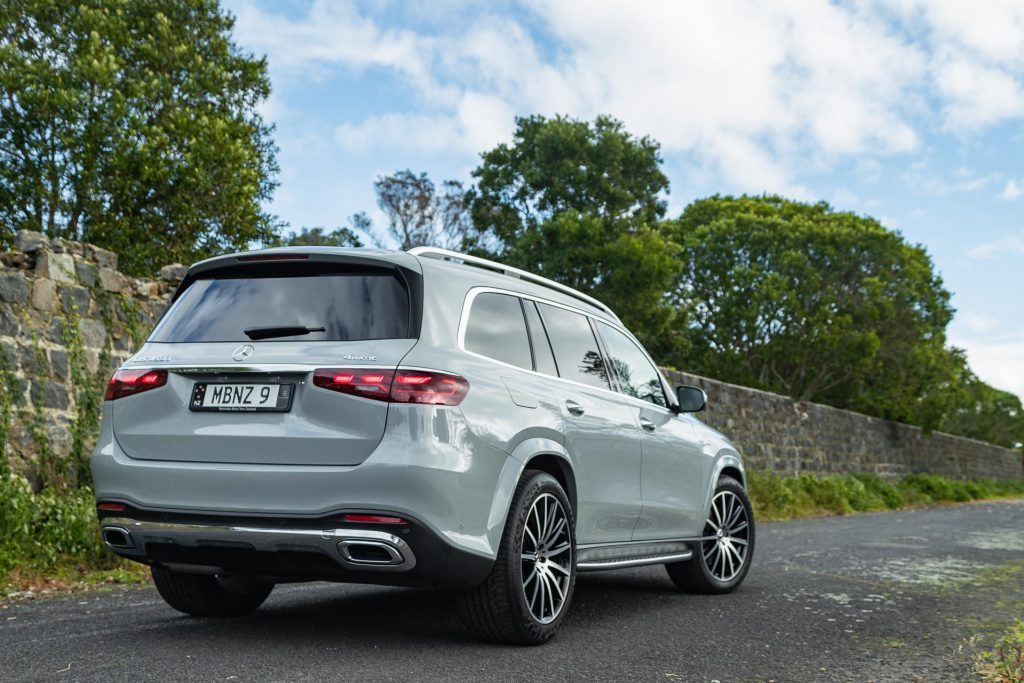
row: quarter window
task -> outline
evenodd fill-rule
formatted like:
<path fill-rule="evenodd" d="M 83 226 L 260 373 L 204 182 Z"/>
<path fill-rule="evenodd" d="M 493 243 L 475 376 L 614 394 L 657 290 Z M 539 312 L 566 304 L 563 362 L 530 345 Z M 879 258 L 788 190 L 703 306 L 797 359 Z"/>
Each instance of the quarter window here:
<path fill-rule="evenodd" d="M 517 297 L 496 293 L 485 292 L 475 296 L 469 316 L 464 341 L 466 350 L 518 367 L 529 369 L 533 368 L 529 337 L 520 301 Z"/>
<path fill-rule="evenodd" d="M 612 366 L 619 381 L 620 392 L 663 407 L 667 405 L 659 373 L 637 345 L 620 331 L 602 322 L 600 326 L 600 332 L 607 348 Z"/>
<path fill-rule="evenodd" d="M 607 371 L 588 318 L 581 314 L 545 304 L 538 304 L 549 337 L 560 376 L 569 379 L 593 386 L 608 389 L 610 385 Z"/>

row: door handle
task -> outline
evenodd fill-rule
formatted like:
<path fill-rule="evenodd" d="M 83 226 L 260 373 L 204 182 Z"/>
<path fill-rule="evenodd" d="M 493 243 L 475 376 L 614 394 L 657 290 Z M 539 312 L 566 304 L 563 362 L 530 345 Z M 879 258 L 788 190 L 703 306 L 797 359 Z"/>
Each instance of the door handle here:
<path fill-rule="evenodd" d="M 572 400 L 567 400 L 565 405 L 569 413 L 575 416 L 581 416 L 586 412 L 582 405 Z"/>
<path fill-rule="evenodd" d="M 639 421 L 642 428 L 647 431 L 653 431 L 656 429 L 656 425 L 649 419 L 645 417 L 640 417 Z"/>

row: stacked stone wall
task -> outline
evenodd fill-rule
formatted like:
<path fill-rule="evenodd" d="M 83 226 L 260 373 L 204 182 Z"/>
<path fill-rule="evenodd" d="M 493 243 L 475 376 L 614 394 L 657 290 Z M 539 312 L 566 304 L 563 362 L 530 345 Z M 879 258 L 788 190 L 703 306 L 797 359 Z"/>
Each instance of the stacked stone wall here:
<path fill-rule="evenodd" d="M 37 487 L 53 484 L 74 484 L 85 478 L 88 456 L 95 443 L 101 397 L 110 374 L 143 343 L 186 271 L 180 264 L 165 267 L 152 279 L 128 277 L 117 270 L 117 255 L 93 245 L 47 238 L 40 233 L 20 232 L 14 250 L 0 255 L 0 414 L 0 434 L 4 449 L 0 469 L 22 473 Z M 961 479 L 1024 479 L 1021 453 L 978 441 L 938 433 L 926 435 L 918 428 L 816 404 L 798 403 L 786 397 L 669 370 L 674 382 L 700 385 L 710 396 L 710 408 L 701 417 L 734 440 L 743 452 L 749 467 L 785 473 L 817 473 L 874 472 L 889 478 L 917 472 L 930 472 Z"/>

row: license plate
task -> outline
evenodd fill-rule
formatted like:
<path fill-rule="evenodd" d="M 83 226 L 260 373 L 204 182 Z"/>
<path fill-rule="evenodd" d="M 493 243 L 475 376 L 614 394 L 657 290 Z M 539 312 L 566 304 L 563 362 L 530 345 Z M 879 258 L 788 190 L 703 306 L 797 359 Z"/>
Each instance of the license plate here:
<path fill-rule="evenodd" d="M 189 408 L 194 411 L 246 412 L 287 412 L 290 408 L 294 384 L 212 383 L 197 383 L 194 387 Z"/>

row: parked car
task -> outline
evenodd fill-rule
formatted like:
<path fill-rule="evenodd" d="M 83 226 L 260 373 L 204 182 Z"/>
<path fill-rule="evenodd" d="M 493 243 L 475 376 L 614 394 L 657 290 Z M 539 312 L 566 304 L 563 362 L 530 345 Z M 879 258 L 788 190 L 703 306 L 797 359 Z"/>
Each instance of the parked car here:
<path fill-rule="evenodd" d="M 696 387 L 671 388 L 650 357 L 607 306 L 573 289 L 491 261 L 429 247 L 406 252 L 331 248 L 280 248 L 214 258 L 192 265 L 146 344 L 113 375 L 106 390 L 100 439 L 91 460 L 103 539 L 115 554 L 150 565 L 156 588 L 170 606 L 186 614 L 209 617 L 239 616 L 257 609 L 277 583 L 318 580 L 457 588 L 465 622 L 478 636 L 498 642 L 540 643 L 552 638 L 570 607 L 577 573 L 663 563 L 680 590 L 727 593 L 741 584 L 751 564 L 756 534 L 740 454 L 725 438 L 695 418 L 707 399 Z"/>

